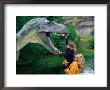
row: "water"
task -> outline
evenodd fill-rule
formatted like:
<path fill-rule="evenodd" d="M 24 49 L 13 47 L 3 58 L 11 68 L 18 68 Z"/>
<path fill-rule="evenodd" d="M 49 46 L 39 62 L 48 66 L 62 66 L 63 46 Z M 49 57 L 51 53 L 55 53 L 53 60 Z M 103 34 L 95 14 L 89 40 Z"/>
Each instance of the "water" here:
<path fill-rule="evenodd" d="M 92 74 L 94 74 L 94 70 L 92 69 L 86 69 L 81 73 L 79 74 L 83 75 Z"/>

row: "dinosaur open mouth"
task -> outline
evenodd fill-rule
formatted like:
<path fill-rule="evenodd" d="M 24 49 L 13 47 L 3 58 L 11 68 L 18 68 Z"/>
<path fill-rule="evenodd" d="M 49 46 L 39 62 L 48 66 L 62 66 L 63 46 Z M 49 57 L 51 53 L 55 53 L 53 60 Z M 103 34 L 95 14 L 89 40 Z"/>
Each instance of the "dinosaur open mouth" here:
<path fill-rule="evenodd" d="M 54 54 L 59 55 L 61 54 L 62 50 L 59 50 L 62 48 L 58 48 L 58 46 L 62 47 L 60 44 L 60 42 L 63 42 L 63 47 L 66 47 L 65 40 L 65 36 L 68 34 L 64 33 L 54 33 L 46 32 L 46 35 L 48 39 L 48 43 L 49 51 Z M 64 41 L 60 41 L 61 38 L 64 38 L 62 40 Z"/>

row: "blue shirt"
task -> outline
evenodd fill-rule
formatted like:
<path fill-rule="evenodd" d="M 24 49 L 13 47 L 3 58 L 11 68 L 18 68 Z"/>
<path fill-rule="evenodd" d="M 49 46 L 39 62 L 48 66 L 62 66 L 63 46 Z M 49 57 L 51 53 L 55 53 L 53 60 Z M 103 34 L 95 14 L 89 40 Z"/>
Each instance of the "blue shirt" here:
<path fill-rule="evenodd" d="M 64 56 L 66 60 L 70 63 L 73 62 L 74 56 L 75 58 L 74 51 L 69 48 L 68 47 L 64 53 Z"/>

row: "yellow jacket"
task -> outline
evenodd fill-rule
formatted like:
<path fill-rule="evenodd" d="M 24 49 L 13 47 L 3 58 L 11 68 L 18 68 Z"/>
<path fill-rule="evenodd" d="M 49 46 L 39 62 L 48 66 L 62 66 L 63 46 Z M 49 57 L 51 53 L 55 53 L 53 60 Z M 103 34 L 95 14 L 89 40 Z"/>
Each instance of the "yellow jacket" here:
<path fill-rule="evenodd" d="M 78 67 L 78 62 L 77 61 L 73 61 L 66 70 L 65 68 L 64 71 L 66 74 L 76 74 L 80 73 L 80 71 Z"/>

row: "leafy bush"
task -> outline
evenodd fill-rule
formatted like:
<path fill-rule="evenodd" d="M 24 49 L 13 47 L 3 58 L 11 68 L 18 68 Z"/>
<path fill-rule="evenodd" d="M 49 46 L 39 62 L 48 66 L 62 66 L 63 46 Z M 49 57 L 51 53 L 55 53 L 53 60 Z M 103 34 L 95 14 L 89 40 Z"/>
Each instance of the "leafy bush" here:
<path fill-rule="evenodd" d="M 89 47 L 90 49 L 94 49 L 94 38 L 90 40 L 89 41 Z"/>
<path fill-rule="evenodd" d="M 72 25 L 72 24 L 68 24 L 66 25 L 68 28 L 68 30 L 70 34 L 68 38 L 69 40 L 75 42 L 77 38 L 77 35 L 75 26 Z"/>

